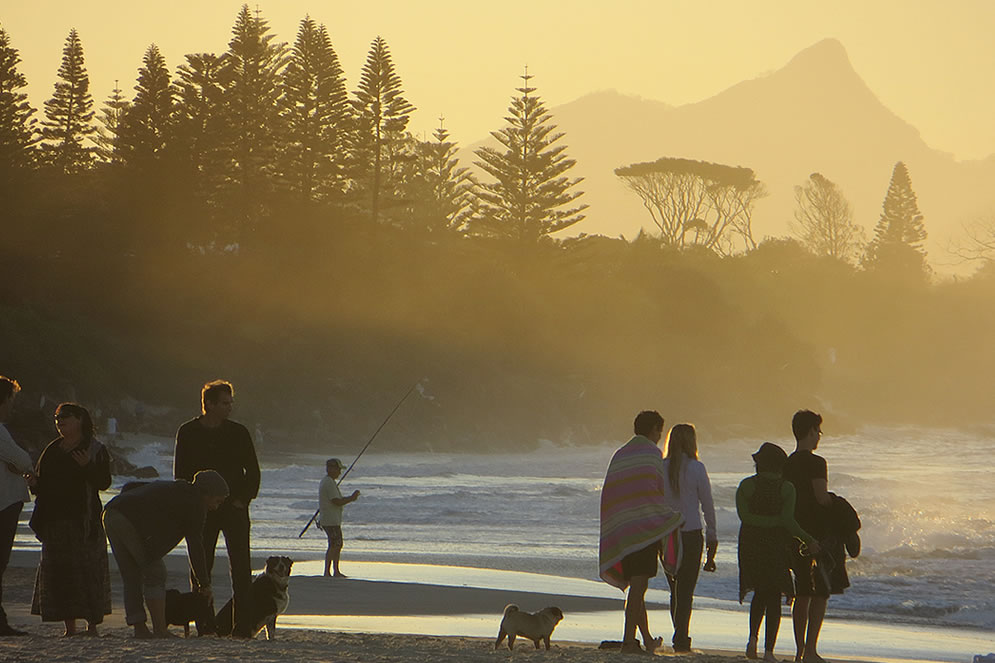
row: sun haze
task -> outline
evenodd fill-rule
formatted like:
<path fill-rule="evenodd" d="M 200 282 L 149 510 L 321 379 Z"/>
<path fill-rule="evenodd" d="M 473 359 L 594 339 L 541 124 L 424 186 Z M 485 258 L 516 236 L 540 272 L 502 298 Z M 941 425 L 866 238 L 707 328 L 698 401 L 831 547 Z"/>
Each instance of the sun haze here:
<path fill-rule="evenodd" d="M 300 19 L 308 14 L 327 27 L 351 88 L 355 84 L 371 40 L 379 34 L 387 41 L 415 112 L 410 128 L 420 135 L 430 133 L 443 115 L 454 139 L 464 144 L 474 143 L 499 127 L 509 94 L 526 64 L 551 108 L 593 91 L 611 89 L 677 105 L 701 100 L 739 82 L 778 68 L 799 51 L 826 37 L 840 40 L 858 72 L 887 107 L 917 128 L 930 146 L 962 158 L 983 158 L 995 152 L 995 101 L 989 86 L 976 84 L 995 72 L 995 52 L 989 40 L 995 24 L 995 4 L 979 0 L 942 3 L 873 2 L 690 2 L 559 3 L 516 0 L 500 3 L 430 2 L 312 3 L 294 0 L 254 5 L 281 40 L 292 44 Z M 50 0 L 36 3 L 10 3 L 0 13 L 0 22 L 20 54 L 32 104 L 38 109 L 51 94 L 64 38 L 75 27 L 82 38 L 95 103 L 105 100 L 117 81 L 129 97 L 146 47 L 156 43 L 173 71 L 187 53 L 225 51 L 240 0 L 177 0 L 167 6 L 111 0 L 84 3 Z"/>

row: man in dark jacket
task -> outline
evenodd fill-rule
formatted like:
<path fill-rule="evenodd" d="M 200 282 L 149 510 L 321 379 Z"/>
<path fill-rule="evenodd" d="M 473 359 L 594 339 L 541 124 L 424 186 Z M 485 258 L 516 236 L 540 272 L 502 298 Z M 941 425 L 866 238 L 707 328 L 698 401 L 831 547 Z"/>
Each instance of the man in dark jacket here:
<path fill-rule="evenodd" d="M 212 589 L 205 559 L 202 535 L 207 514 L 217 509 L 228 496 L 228 486 L 220 474 L 213 471 L 202 471 L 195 474 L 192 483 L 184 480 L 172 481 L 136 482 L 125 485 L 120 494 L 108 502 L 103 513 L 104 527 L 123 581 L 126 623 L 133 626 L 136 638 L 168 637 L 165 609 L 165 587 L 167 574 L 163 557 L 182 540 L 186 539 L 190 567 L 198 582 L 199 592 L 210 601 Z M 153 630 L 148 629 L 145 602 L 151 615 Z"/>
<path fill-rule="evenodd" d="M 251 637 L 247 602 L 251 585 L 249 502 L 259 494 L 260 470 L 251 438 L 246 427 L 229 419 L 233 405 L 233 388 L 229 382 L 217 380 L 205 384 L 202 390 L 202 415 L 181 425 L 177 433 L 174 455 L 174 478 L 190 480 L 196 472 L 209 469 L 218 472 L 230 487 L 230 498 L 216 511 L 208 515 L 203 534 L 208 584 L 212 575 L 216 547 L 219 533 L 224 533 L 230 566 L 234 612 L 234 622 L 231 631 L 234 637 Z M 191 574 L 191 588 L 198 591 L 199 579 Z"/>

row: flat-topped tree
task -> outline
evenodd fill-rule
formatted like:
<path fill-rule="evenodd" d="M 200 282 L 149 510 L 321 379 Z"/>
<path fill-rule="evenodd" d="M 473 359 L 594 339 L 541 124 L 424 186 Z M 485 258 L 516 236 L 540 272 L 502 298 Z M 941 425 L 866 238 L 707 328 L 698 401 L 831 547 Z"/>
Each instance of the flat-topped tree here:
<path fill-rule="evenodd" d="M 494 182 L 480 182 L 474 192 L 479 208 L 470 227 L 474 233 L 515 239 L 526 243 L 535 243 L 584 219 L 585 204 L 567 207 L 584 193 L 573 189 L 583 178 L 570 179 L 563 175 L 577 163 L 565 155 L 566 145 L 555 145 L 565 134 L 555 132 L 557 126 L 551 123 L 552 117 L 529 82 L 532 77 L 526 68 L 523 87 L 516 88 L 520 95 L 512 98 L 506 128 L 490 133 L 504 149 L 484 147 L 474 151 L 479 159 L 475 164 L 494 178 Z"/>
<path fill-rule="evenodd" d="M 738 238 L 749 249 L 757 247 L 752 235 L 752 209 L 756 200 L 767 195 L 766 188 L 756 177 L 752 169 L 680 158 L 663 157 L 653 162 L 638 163 L 618 168 L 614 172 L 640 198 L 660 232 L 660 239 L 666 245 L 680 248 L 697 245 L 725 254 L 732 253 Z"/>
<path fill-rule="evenodd" d="M 27 100 L 27 94 L 19 90 L 27 85 L 26 77 L 17 70 L 17 66 L 21 61 L 18 50 L 12 47 L 8 34 L 0 26 L 0 179 L 5 180 L 14 170 L 31 168 L 35 162 L 34 146 L 38 140 L 35 134 L 35 121 L 32 117 L 35 111 Z"/>
<path fill-rule="evenodd" d="M 89 80 L 85 66 L 83 48 L 78 32 L 73 27 L 67 37 L 63 52 L 62 62 L 58 72 L 59 81 L 55 83 L 53 97 L 45 102 L 45 119 L 42 123 L 43 155 L 46 163 L 67 174 L 79 173 L 91 168 L 94 158 L 94 148 L 83 144 L 95 131 L 92 121 L 94 117 L 92 97 L 89 92 Z"/>

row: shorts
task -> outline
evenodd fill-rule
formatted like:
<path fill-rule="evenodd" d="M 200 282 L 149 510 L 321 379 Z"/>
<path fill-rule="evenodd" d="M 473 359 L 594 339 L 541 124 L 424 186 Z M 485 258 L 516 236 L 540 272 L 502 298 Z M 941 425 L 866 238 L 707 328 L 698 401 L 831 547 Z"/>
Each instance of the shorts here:
<path fill-rule="evenodd" d="M 336 525 L 322 527 L 326 534 L 330 548 L 335 549 L 341 549 L 343 546 L 343 537 L 341 527 L 342 526 Z"/>
<path fill-rule="evenodd" d="M 830 581 L 831 561 L 823 556 L 804 556 L 793 549 L 791 563 L 795 584 L 795 590 L 796 596 L 809 597 L 829 597 L 831 580 Z"/>
<path fill-rule="evenodd" d="M 658 570 L 658 559 L 660 551 L 660 541 L 657 541 L 642 549 L 625 556 L 621 562 L 624 580 L 630 580 L 633 576 L 656 577 Z"/>

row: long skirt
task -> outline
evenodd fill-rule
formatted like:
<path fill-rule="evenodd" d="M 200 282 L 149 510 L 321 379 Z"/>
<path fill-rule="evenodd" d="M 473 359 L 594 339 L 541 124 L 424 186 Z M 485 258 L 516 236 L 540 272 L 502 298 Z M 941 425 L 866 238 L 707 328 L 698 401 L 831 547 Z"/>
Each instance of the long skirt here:
<path fill-rule="evenodd" d="M 741 604 L 750 591 L 761 590 L 768 592 L 778 592 L 787 597 L 793 597 L 795 593 L 790 567 L 791 538 L 783 528 L 764 528 L 743 524 L 740 529 L 738 545 L 739 577 L 739 599 Z"/>
<path fill-rule="evenodd" d="M 57 520 L 46 524 L 39 567 L 37 571 L 30 614 L 40 615 L 44 622 L 84 619 L 91 624 L 100 624 L 104 616 L 111 613 L 110 577 L 106 538 L 99 523 L 90 527 L 89 536 L 84 536 L 84 526 L 81 520 Z"/>

